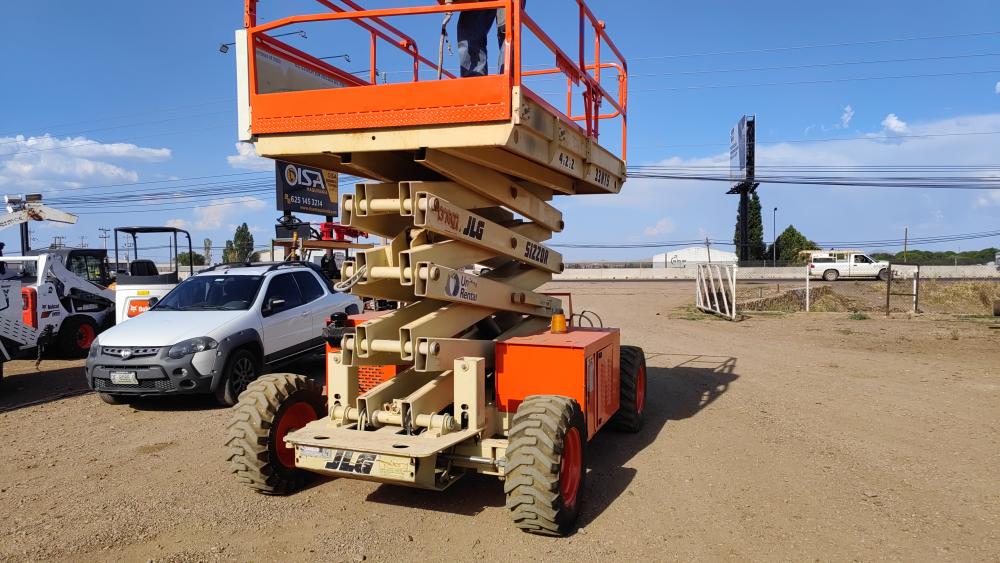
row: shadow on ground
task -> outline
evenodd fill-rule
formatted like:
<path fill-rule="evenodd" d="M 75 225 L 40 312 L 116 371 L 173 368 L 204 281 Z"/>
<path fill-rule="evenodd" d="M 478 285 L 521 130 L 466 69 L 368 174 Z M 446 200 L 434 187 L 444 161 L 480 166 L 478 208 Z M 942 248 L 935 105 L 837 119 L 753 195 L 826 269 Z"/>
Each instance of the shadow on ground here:
<path fill-rule="evenodd" d="M 136 399 L 129 402 L 130 406 L 136 410 L 149 411 L 184 411 L 215 410 L 228 408 L 219 404 L 212 394 L 201 394 L 197 395 L 153 396 Z M 272 370 L 271 373 L 290 373 L 301 374 L 321 382 L 325 379 L 325 356 L 317 355 L 301 359 Z"/>
<path fill-rule="evenodd" d="M 33 361 L 16 361 L 5 364 L 5 374 L 0 385 L 0 412 L 7 412 L 89 392 L 87 385 L 82 364 L 77 366 L 67 365 L 68 362 L 60 362 L 51 369 L 47 369 L 46 362 L 42 363 L 39 370 L 34 370 Z"/>
<path fill-rule="evenodd" d="M 5 374 L 0 383 L 0 412 L 8 412 L 80 395 L 90 393 L 82 360 L 45 360 L 36 371 L 32 360 L 16 360 L 5 364 Z M 157 396 L 138 398 L 129 402 L 130 406 L 138 410 L 149 411 L 190 411 L 222 408 L 211 394 L 196 395 Z M 301 359 L 273 370 L 280 373 L 300 373 L 321 382 L 325 379 L 325 360 L 322 354 Z M 95 406 L 114 408 L 110 405 L 103 404 L 98 397 L 94 396 Z"/>
<path fill-rule="evenodd" d="M 730 384 L 738 378 L 734 371 L 737 359 L 728 357 L 684 356 L 649 354 L 646 416 L 642 430 L 636 434 L 625 434 L 608 430 L 600 432 L 588 446 L 588 468 L 586 498 L 580 518 L 579 526 L 586 526 L 600 515 L 624 492 L 635 476 L 637 470 L 623 466 L 655 440 L 668 421 L 693 417 L 727 391 Z M 506 504 L 502 483 L 494 477 L 473 474 L 465 476 L 443 493 L 389 485 L 381 486 L 370 494 L 366 500 L 383 504 L 473 516 L 490 507 L 502 507 Z M 666 362 L 674 367 L 655 367 Z"/>
<path fill-rule="evenodd" d="M 655 441 L 668 422 L 692 418 L 729 390 L 729 385 L 739 377 L 735 374 L 736 358 L 712 356 L 683 356 L 647 353 L 647 404 L 643 427 L 636 435 L 603 430 L 589 444 L 588 454 L 587 495 L 580 517 L 579 526 L 589 525 L 626 491 L 636 475 L 636 470 L 625 466 L 631 459 Z M 655 367 L 665 363 L 673 367 Z"/>
<path fill-rule="evenodd" d="M 467 516 L 474 516 L 489 507 L 501 507 L 505 505 L 505 499 L 502 482 L 494 477 L 477 474 L 470 474 L 463 477 L 443 492 L 438 492 L 392 485 L 382 485 L 367 496 L 367 501 L 396 506 L 400 506 Z"/>

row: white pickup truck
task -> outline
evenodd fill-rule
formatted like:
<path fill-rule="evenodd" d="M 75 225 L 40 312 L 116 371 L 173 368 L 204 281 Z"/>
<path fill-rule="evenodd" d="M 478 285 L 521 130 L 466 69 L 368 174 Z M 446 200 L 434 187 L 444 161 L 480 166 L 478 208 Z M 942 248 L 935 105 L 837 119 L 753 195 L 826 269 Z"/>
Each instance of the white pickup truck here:
<path fill-rule="evenodd" d="M 220 403 L 232 407 L 245 387 L 265 371 L 325 348 L 323 330 L 333 313 L 359 314 L 364 305 L 357 297 L 337 292 L 313 266 L 299 262 L 216 266 L 186 279 L 161 299 L 153 299 L 149 310 L 100 334 L 86 361 L 87 383 L 108 404 L 118 404 L 144 396 L 205 393 L 214 393 Z"/>
<path fill-rule="evenodd" d="M 808 266 L 810 278 L 820 278 L 826 281 L 835 281 L 839 279 L 875 279 L 884 280 L 888 279 L 890 264 L 885 261 L 878 261 L 861 252 L 831 252 L 827 254 L 821 253 L 812 253 Z"/>

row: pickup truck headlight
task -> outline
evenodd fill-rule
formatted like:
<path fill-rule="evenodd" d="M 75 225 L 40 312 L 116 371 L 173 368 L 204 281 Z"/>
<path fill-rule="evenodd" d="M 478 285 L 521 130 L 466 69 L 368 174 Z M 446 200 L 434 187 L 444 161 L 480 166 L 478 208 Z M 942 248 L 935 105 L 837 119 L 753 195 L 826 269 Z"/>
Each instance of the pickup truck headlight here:
<path fill-rule="evenodd" d="M 195 353 L 218 348 L 218 342 L 211 338 L 207 337 L 197 337 L 177 343 L 168 350 L 168 357 L 175 359 L 180 359 L 184 357 Z"/>

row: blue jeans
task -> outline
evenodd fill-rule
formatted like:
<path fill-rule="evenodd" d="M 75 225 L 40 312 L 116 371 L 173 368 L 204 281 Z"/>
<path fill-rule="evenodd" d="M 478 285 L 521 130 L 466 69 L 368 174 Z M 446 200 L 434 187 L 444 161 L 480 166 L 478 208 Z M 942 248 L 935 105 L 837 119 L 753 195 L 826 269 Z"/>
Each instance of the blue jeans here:
<path fill-rule="evenodd" d="M 477 11 L 464 11 L 460 13 L 457 26 L 458 46 L 461 77 L 485 76 L 489 74 L 487 45 L 489 32 L 498 16 L 498 10 L 481 10 Z M 505 38 L 505 18 L 500 16 L 503 20 L 498 29 L 499 41 L 499 47 L 502 57 Z M 503 73 L 503 59 L 501 58 L 500 68 Z"/>
<path fill-rule="evenodd" d="M 460 13 L 458 24 L 458 51 L 462 77 L 479 76 L 486 76 L 489 72 L 488 66 L 487 37 L 494 21 L 497 21 L 497 29 L 499 60 L 498 66 L 500 75 L 504 73 L 505 67 L 506 14 L 504 9 L 494 10 L 464 11 Z M 526 4 L 526 0 L 521 0 L 522 9 Z"/>

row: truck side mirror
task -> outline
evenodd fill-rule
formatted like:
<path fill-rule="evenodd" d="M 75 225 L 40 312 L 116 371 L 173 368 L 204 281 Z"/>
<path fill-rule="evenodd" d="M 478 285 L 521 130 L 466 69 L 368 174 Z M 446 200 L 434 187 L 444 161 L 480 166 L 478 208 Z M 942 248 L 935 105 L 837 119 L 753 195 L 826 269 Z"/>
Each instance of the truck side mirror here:
<path fill-rule="evenodd" d="M 286 303 L 286 300 L 280 297 L 275 296 L 270 298 L 264 305 L 261 311 L 265 314 L 271 314 L 283 308 Z"/>

